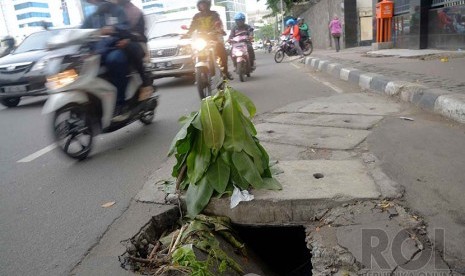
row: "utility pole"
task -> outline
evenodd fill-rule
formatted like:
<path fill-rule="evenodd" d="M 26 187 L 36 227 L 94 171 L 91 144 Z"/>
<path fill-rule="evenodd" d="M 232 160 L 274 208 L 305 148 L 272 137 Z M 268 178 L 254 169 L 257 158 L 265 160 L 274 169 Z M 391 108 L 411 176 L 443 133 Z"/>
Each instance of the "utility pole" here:
<path fill-rule="evenodd" d="M 284 20 L 284 11 L 283 4 L 283 0 L 280 0 L 280 5 L 281 15 L 282 27 L 281 32 L 284 32 L 285 23 Z"/>

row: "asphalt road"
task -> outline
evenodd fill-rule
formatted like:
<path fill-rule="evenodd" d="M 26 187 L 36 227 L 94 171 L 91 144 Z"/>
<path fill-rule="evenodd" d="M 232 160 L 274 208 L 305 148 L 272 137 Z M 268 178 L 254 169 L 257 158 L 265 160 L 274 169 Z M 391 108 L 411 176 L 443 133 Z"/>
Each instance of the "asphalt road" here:
<path fill-rule="evenodd" d="M 0 275 L 66 275 L 98 241 L 108 228 L 128 207 L 131 199 L 140 189 L 149 175 L 165 161 L 168 148 L 179 127 L 176 119 L 199 108 L 199 99 L 193 84 L 185 79 L 169 78 L 155 81 L 159 88 L 160 102 L 155 121 L 152 125 L 146 126 L 136 123 L 113 133 L 97 137 L 91 157 L 81 163 L 66 158 L 56 149 L 51 150 L 50 125 L 49 118 L 40 114 L 45 98 L 24 99 L 18 108 L 7 109 L 0 107 L 0 263 Z M 240 83 L 237 77 L 230 85 L 248 95 L 255 103 L 259 114 L 293 102 L 313 97 L 328 96 L 336 92 L 311 78 L 288 62 L 276 64 L 270 54 L 257 54 L 259 68 L 246 83 Z M 101 208 L 102 204 L 113 201 L 117 203 L 110 208 Z"/>

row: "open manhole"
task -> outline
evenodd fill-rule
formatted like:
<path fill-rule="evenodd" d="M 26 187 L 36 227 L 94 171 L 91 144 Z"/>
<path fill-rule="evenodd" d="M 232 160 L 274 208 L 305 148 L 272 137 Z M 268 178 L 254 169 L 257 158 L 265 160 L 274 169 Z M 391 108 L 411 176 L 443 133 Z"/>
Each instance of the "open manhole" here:
<path fill-rule="evenodd" d="M 305 238 L 306 236 L 304 227 L 300 226 L 285 226 L 281 227 L 271 226 L 264 226 L 256 227 L 235 225 L 234 228 L 238 231 L 239 235 L 252 251 L 257 255 L 260 260 L 274 275 L 299 276 L 305 276 L 312 275 L 311 255 L 309 250 L 306 245 Z"/>
<path fill-rule="evenodd" d="M 315 179 L 320 179 L 324 178 L 324 175 L 321 173 L 317 173 L 313 174 L 313 175 Z"/>
<path fill-rule="evenodd" d="M 222 251 L 243 269 L 243 273 L 239 273 L 233 269 L 228 269 L 224 272 L 219 273 L 221 263 L 215 260 L 209 268 L 212 275 L 245 275 L 251 272 L 251 275 L 274 276 L 287 275 L 291 276 L 310 275 L 312 270 L 310 250 L 306 247 L 304 226 L 268 227 L 247 226 L 230 224 L 231 232 L 243 246 L 239 249 L 230 243 L 230 238 L 225 239 L 223 234 L 218 234 L 215 223 L 212 233 L 207 236 L 216 238 Z M 187 224 L 180 224 L 178 208 L 174 208 L 153 218 L 135 236 L 125 240 L 127 250 L 120 258 L 121 266 L 138 274 L 151 275 L 161 268 L 170 264 L 163 260 L 170 246 L 177 238 L 174 234 L 174 238 L 166 240 L 162 236 L 168 236 L 172 233 L 182 233 Z M 194 247 L 194 252 L 198 260 L 207 262 L 212 259 L 201 250 Z M 165 273 L 156 275 L 190 275 L 169 271 Z M 203 216 L 204 220 L 209 221 L 216 218 L 224 219 L 224 217 L 211 217 Z M 165 250 L 160 244 L 165 242 Z"/>

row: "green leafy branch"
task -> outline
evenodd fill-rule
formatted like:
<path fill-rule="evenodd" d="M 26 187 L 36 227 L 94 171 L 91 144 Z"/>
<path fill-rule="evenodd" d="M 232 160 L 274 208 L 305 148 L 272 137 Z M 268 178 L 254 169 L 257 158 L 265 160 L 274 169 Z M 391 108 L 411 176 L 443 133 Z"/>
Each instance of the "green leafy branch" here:
<path fill-rule="evenodd" d="M 213 196 L 231 195 L 235 186 L 243 190 L 250 188 L 280 190 L 281 186 L 272 176 L 269 165 L 269 156 L 256 137 L 257 133 L 251 119 L 255 116 L 256 108 L 252 101 L 247 96 L 227 86 L 213 97 L 208 97 L 202 100 L 200 110 L 180 119 L 183 126 L 173 140 L 168 156 L 174 155 L 177 162 L 173 168 L 172 175 L 177 178 L 177 189 L 186 190 L 187 216 L 193 218 L 205 208 Z M 242 111 L 247 110 L 247 115 Z"/>

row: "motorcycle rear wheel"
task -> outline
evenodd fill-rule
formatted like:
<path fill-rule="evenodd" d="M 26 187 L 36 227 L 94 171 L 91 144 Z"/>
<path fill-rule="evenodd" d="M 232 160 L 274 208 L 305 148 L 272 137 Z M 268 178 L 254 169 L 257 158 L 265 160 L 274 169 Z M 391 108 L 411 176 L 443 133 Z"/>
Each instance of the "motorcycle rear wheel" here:
<path fill-rule="evenodd" d="M 196 68 L 195 75 L 196 84 L 200 98 L 202 99 L 211 95 L 211 83 L 210 79 L 211 77 L 209 76 L 208 69 L 203 67 Z"/>
<path fill-rule="evenodd" d="M 283 60 L 285 55 L 283 50 L 281 49 L 277 51 L 274 57 L 275 62 L 277 63 L 281 63 Z"/>
<path fill-rule="evenodd" d="M 62 108 L 55 112 L 55 114 L 52 127 L 55 140 L 59 148 L 69 157 L 79 160 L 85 159 L 91 151 L 93 142 L 93 133 L 91 119 L 87 115 L 83 107 L 76 105 L 70 105 Z"/>

